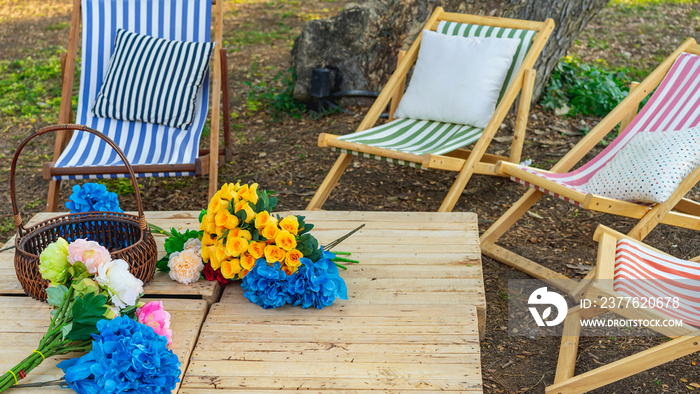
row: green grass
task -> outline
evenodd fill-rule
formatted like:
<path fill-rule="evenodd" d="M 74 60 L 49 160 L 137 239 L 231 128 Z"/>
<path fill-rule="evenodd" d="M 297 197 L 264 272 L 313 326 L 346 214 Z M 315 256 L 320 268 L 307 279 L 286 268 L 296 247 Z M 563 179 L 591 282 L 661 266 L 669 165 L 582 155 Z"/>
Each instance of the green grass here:
<path fill-rule="evenodd" d="M 115 193 L 119 196 L 134 195 L 135 191 L 132 182 L 130 178 L 120 178 L 116 179 L 103 179 L 99 181 L 107 187 L 107 190 Z M 139 188 L 142 188 L 141 184 L 139 184 Z"/>
<path fill-rule="evenodd" d="M 8 217 L 1 220 L 0 221 L 0 233 L 6 234 L 5 233 L 13 232 L 15 229 L 14 219 L 12 217 Z"/>
<path fill-rule="evenodd" d="M 295 37 L 291 27 L 283 26 L 285 25 L 281 24 L 273 29 L 264 31 L 255 29 L 253 25 L 246 26 L 241 30 L 234 31 L 229 35 L 227 34 L 224 44 L 226 46 L 232 46 L 236 48 L 259 45 L 273 41 L 284 40 L 290 41 Z"/>
<path fill-rule="evenodd" d="M 49 122 L 56 122 L 61 98 L 61 77 L 60 54 L 63 50 L 54 47 L 37 53 L 35 58 L 30 56 L 24 59 L 11 61 L 0 61 L 0 117 L 5 117 L 17 121 L 24 121 L 35 122 L 40 119 Z M 73 106 L 77 105 L 77 95 L 73 99 Z M 76 77 L 80 71 L 76 70 Z"/>
<path fill-rule="evenodd" d="M 614 4 L 632 6 L 646 6 L 650 5 L 673 4 L 692 4 L 698 0 L 611 0 L 610 4 Z"/>
<path fill-rule="evenodd" d="M 50 31 L 56 31 L 65 29 L 69 27 L 69 24 L 65 22 L 57 22 L 59 23 L 52 24 L 45 27 L 45 30 Z"/>

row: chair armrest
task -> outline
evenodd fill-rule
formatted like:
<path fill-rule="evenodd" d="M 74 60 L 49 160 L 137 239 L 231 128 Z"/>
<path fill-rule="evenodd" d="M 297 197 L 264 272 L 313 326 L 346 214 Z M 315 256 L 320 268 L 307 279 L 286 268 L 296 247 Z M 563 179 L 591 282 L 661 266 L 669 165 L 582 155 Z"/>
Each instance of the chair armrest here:
<path fill-rule="evenodd" d="M 667 253 L 652 247 L 646 244 L 641 241 L 629 236 L 619 232 L 601 224 L 597 228 L 593 236 L 594 240 L 600 243 L 600 240 L 603 235 L 606 234 L 613 236 L 617 241 L 624 239 L 643 245 L 646 248 L 653 251 L 670 257 L 675 257 Z"/>
<path fill-rule="evenodd" d="M 318 146 L 321 147 L 328 147 L 328 141 L 331 139 L 335 139 L 339 137 L 338 135 L 335 135 L 327 133 L 320 133 L 318 139 Z"/>

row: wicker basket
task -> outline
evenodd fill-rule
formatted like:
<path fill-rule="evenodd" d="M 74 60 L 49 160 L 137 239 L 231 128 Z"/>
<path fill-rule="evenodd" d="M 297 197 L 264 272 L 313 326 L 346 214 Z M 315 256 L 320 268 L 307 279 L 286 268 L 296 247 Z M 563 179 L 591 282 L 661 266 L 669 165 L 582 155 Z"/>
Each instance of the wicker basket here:
<path fill-rule="evenodd" d="M 100 132 L 82 125 L 65 124 L 45 127 L 28 136 L 20 145 L 16 152 L 11 166 L 10 187 L 15 224 L 17 229 L 15 244 L 15 268 L 17 277 L 25 292 L 34 299 L 46 300 L 45 290 L 49 283 L 41 277 L 39 270 L 39 255 L 44 248 L 61 237 L 70 242 L 78 238 L 86 238 L 99 243 L 108 249 L 113 259 L 124 259 L 130 266 L 130 272 L 145 283 L 151 280 L 155 271 L 157 256 L 157 247 L 144 216 L 138 187 L 133 170 L 120 148 L 110 139 Z M 64 215 L 50 219 L 26 228 L 22 224 L 22 220 L 18 210 L 15 192 L 15 166 L 20 153 L 27 143 L 35 137 L 58 130 L 75 130 L 89 132 L 102 139 L 116 151 L 125 164 L 135 190 L 138 216 L 123 213 L 109 212 L 94 212 Z"/>

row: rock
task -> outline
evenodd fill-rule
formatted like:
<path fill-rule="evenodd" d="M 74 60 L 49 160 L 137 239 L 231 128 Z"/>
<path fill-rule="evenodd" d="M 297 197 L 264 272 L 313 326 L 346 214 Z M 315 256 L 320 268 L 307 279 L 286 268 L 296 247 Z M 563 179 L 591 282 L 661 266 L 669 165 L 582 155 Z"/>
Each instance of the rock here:
<path fill-rule="evenodd" d="M 403 44 L 407 35 L 413 39 L 420 29 L 420 23 L 416 24 L 408 21 L 424 21 L 433 10 L 428 5 L 429 1 L 378 0 L 348 6 L 336 16 L 307 22 L 295 43 L 292 51 L 293 63 L 297 76 L 293 93 L 295 100 L 306 101 L 311 99 L 309 94 L 312 68 L 326 67 L 335 72 L 335 78 L 331 80 L 331 91 L 366 90 L 380 90 L 396 66 L 396 55 Z M 403 11 L 399 13 L 391 12 L 400 7 Z M 401 3 L 408 3 L 414 5 L 410 7 Z"/>
<path fill-rule="evenodd" d="M 409 47 L 434 9 L 440 5 L 451 12 L 534 20 L 554 19 L 556 27 L 535 67 L 537 71 L 534 96 L 536 100 L 551 72 L 573 41 L 597 12 L 604 8 L 609 0 L 479 0 L 368 0 L 359 4 L 349 4 L 337 16 L 307 22 L 295 43 L 292 52 L 292 62 L 297 75 L 293 93 L 295 100 L 310 101 L 311 97 L 309 93 L 312 69 L 324 67 L 335 71 L 330 91 L 365 90 L 380 91 L 395 68 L 398 51 Z"/>

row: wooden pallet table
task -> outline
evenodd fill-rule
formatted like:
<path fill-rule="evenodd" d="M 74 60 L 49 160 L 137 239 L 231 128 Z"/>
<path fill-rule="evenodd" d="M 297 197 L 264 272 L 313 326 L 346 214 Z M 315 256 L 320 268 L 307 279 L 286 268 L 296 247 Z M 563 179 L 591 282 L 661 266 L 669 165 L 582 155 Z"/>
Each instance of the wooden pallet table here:
<path fill-rule="evenodd" d="M 211 304 L 219 299 L 221 292 L 221 287 L 217 282 L 199 281 L 189 285 L 183 285 L 171 280 L 167 274 L 158 271 L 152 280 L 144 288 L 146 295 L 156 297 L 161 296 L 202 299 Z M 198 218 L 199 212 L 190 211 L 184 212 L 146 212 L 145 215 L 148 222 L 167 229 L 174 227 L 179 230 L 192 229 L 197 230 L 199 225 Z M 0 253 L 0 295 L 24 295 L 23 290 L 15 275 L 14 262 L 14 248 Z M 29 221 L 29 225 L 57 216 L 60 213 L 39 213 Z M 155 240 L 158 246 L 159 259 L 165 254 L 163 246 L 165 237 L 156 235 Z M 14 236 L 6 242 L 6 246 L 14 245 Z"/>
<path fill-rule="evenodd" d="M 0 313 L 2 324 L 0 324 L 0 341 L 3 345 L 0 355 L 0 371 L 6 371 L 32 352 L 47 329 L 50 321 L 50 305 L 25 297 L 0 296 Z M 178 357 L 182 365 L 182 373 L 186 370 L 188 362 L 202 324 L 207 312 L 207 303 L 203 300 L 163 299 L 164 306 L 171 315 L 171 328 L 173 332 L 173 342 L 170 347 Z M 57 368 L 56 364 L 63 360 L 82 355 L 76 353 L 67 355 L 49 358 L 30 373 L 20 383 L 46 382 L 63 377 L 63 371 Z M 47 392 L 66 393 L 67 391 L 56 386 L 36 388 L 14 388 L 7 391 L 9 393 L 20 393 Z"/>
<path fill-rule="evenodd" d="M 339 246 L 338 250 L 350 251 L 362 262 L 341 273 L 349 288 L 349 301 L 337 300 L 333 306 L 320 310 L 285 307 L 274 310 L 265 310 L 246 301 L 238 284 L 226 287 L 220 302 L 213 305 L 203 326 L 180 391 L 189 394 L 214 393 L 221 389 L 260 393 L 299 390 L 354 392 L 372 389 L 382 392 L 482 392 L 480 367 L 479 326 L 483 327 L 485 306 L 476 215 L 468 213 L 394 213 L 320 212 L 297 212 L 316 225 L 313 233 L 323 245 L 363 223 L 367 226 Z"/>

